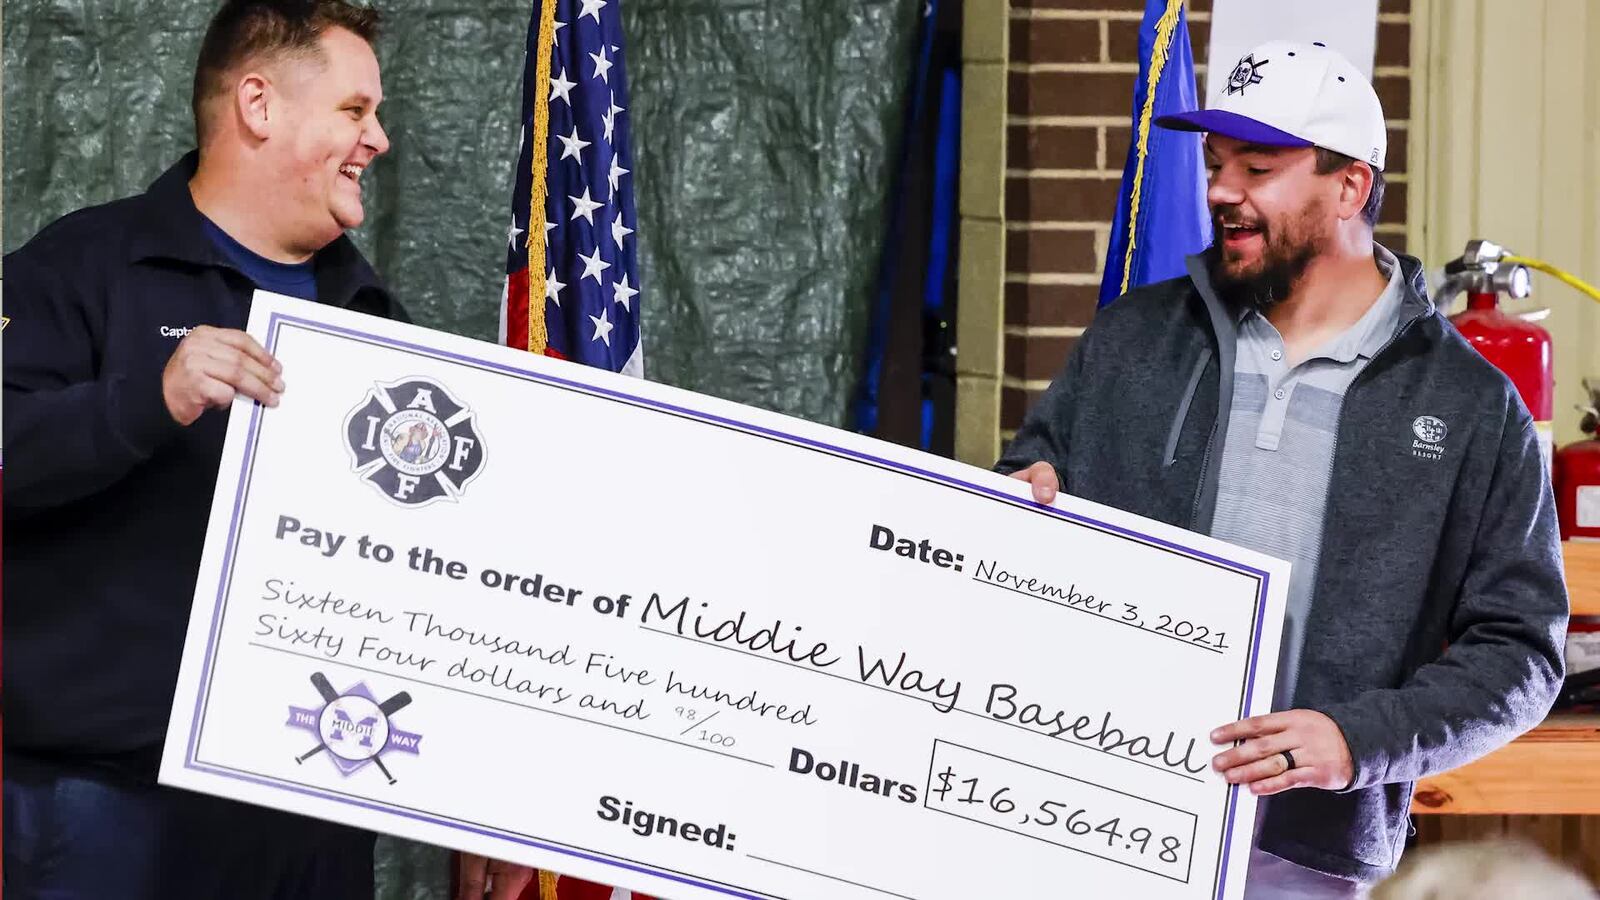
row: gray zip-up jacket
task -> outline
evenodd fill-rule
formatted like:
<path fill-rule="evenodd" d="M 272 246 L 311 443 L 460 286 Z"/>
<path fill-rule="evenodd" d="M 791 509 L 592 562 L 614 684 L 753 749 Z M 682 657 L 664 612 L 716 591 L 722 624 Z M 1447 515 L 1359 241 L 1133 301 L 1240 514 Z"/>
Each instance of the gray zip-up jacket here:
<path fill-rule="evenodd" d="M 1344 791 L 1291 790 L 1269 801 L 1259 843 L 1262 849 L 1313 870 L 1370 883 L 1394 870 L 1407 832 L 1414 781 L 1460 766 L 1510 741 L 1547 715 L 1563 677 L 1564 636 L 1569 612 L 1552 491 L 1531 416 L 1512 385 L 1462 338 L 1427 298 L 1420 262 L 1400 256 L 1405 295 L 1397 333 L 1349 386 L 1339 419 L 1320 559 L 1293 705 L 1328 714 L 1343 731 L 1356 767 L 1354 781 Z M 1190 258 L 1188 276 L 1136 289 L 1100 312 L 995 468 L 1008 474 L 1043 459 L 1056 467 L 1064 492 L 1203 533 L 1210 531 L 1233 388 L 1235 324 L 1214 292 L 1200 257 Z M 1431 448 L 1419 450 L 1412 423 L 1425 415 L 1445 422 L 1448 433 Z"/>

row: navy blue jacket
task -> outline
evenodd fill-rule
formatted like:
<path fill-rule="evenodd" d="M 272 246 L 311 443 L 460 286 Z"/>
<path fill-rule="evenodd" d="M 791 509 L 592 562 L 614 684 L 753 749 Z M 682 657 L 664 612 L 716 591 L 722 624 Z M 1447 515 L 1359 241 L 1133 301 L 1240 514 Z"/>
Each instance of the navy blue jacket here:
<path fill-rule="evenodd" d="M 1563 645 L 1569 610 L 1550 478 L 1530 414 L 1510 382 L 1469 345 L 1427 298 L 1419 261 L 1400 256 L 1405 293 L 1401 325 L 1350 386 L 1341 411 L 1326 506 L 1324 536 L 1293 704 L 1329 715 L 1342 730 L 1355 764 L 1354 782 L 1341 792 L 1295 789 L 1269 799 L 1260 842 L 1262 849 L 1309 868 L 1353 880 L 1376 881 L 1394 869 L 1407 832 L 1413 782 L 1478 758 L 1540 722 L 1552 705 L 1564 674 Z M 1008 473 L 1042 460 L 1055 466 L 1065 492 L 1202 533 L 1210 532 L 1231 403 L 1236 337 L 1233 314 L 1218 300 L 1199 257 L 1190 258 L 1189 275 L 1134 290 L 1100 312 L 996 466 Z M 1415 453 L 1413 422 L 1426 414 L 1448 423 L 1442 452 Z"/>
<path fill-rule="evenodd" d="M 4 332 L 4 737 L 6 754 L 153 779 L 168 719 L 226 427 L 227 411 L 209 410 L 187 429 L 178 425 L 164 406 L 162 370 L 183 336 L 196 325 L 243 329 L 254 286 L 209 240 L 188 188 L 198 157 L 191 152 L 139 195 L 72 213 L 50 225 L 4 260 L 4 309 L 10 320 Z M 314 257 L 320 302 L 401 320 L 406 317 L 351 241 L 342 236 Z M 285 373 L 288 393 L 316 389 Z"/>

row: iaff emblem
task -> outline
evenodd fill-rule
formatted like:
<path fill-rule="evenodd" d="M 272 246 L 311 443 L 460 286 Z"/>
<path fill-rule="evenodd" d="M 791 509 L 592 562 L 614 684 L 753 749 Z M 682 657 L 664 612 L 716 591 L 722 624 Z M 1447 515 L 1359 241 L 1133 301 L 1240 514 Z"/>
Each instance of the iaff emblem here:
<path fill-rule="evenodd" d="M 1229 95 L 1243 92 L 1248 86 L 1262 82 L 1262 77 L 1259 70 L 1268 64 L 1269 60 L 1255 61 L 1252 54 L 1248 54 L 1239 60 L 1229 76 L 1225 93 Z"/>
<path fill-rule="evenodd" d="M 358 683 L 342 693 L 336 691 L 324 675 L 318 671 L 309 678 L 324 702 L 320 708 L 302 708 L 290 705 L 288 726 L 313 732 L 320 743 L 295 759 L 300 764 L 325 751 L 342 774 L 348 777 L 370 764 L 376 765 L 391 785 L 397 782 L 380 756 L 386 752 L 393 751 L 418 754 L 421 736 L 400 730 L 391 723 L 391 716 L 411 703 L 411 696 L 404 690 L 379 703 L 364 683 Z"/>
<path fill-rule="evenodd" d="M 345 435 L 354 470 L 392 501 L 404 506 L 422 506 L 437 500 L 455 500 L 484 465 L 485 449 L 471 410 L 451 396 L 445 388 L 427 379 L 413 378 L 396 383 L 375 385 L 361 406 L 352 411 L 345 424 Z"/>

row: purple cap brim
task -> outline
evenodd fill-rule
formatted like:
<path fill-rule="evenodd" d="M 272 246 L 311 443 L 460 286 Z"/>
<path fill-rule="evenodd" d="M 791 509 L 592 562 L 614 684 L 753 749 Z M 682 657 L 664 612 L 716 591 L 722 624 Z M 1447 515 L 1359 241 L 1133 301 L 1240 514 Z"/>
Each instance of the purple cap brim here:
<path fill-rule="evenodd" d="M 1158 127 L 1176 130 L 1214 133 L 1248 143 L 1287 147 L 1310 147 L 1313 143 L 1248 117 L 1224 110 L 1212 109 L 1203 109 L 1190 112 L 1161 116 L 1154 121 Z"/>

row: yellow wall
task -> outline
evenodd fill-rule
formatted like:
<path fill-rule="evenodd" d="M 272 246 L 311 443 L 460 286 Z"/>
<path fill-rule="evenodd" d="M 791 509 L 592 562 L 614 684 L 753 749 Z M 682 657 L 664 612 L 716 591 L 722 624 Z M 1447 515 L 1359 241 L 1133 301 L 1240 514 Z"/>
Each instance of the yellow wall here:
<path fill-rule="evenodd" d="M 1412 57 L 1418 62 L 1412 77 L 1413 127 L 1410 136 L 1409 245 L 1432 269 L 1461 254 L 1467 239 L 1481 237 L 1556 264 L 1593 283 L 1600 282 L 1600 4 L 1589 0 L 1413 0 Z M 1579 383 L 1584 376 L 1600 377 L 1600 305 L 1546 275 L 1534 274 L 1534 296 L 1514 304 L 1516 310 L 1550 307 L 1551 315 L 1541 323 L 1553 334 L 1557 385 L 1554 412 L 1558 445 L 1581 437 L 1574 405 L 1587 399 Z"/>
<path fill-rule="evenodd" d="M 963 85 L 958 288 L 955 459 L 985 468 L 992 466 L 999 449 L 1001 388 L 1003 375 L 1004 276 L 1005 244 L 1004 220 L 1008 13 L 1010 0 L 965 0 L 963 30 Z"/>

